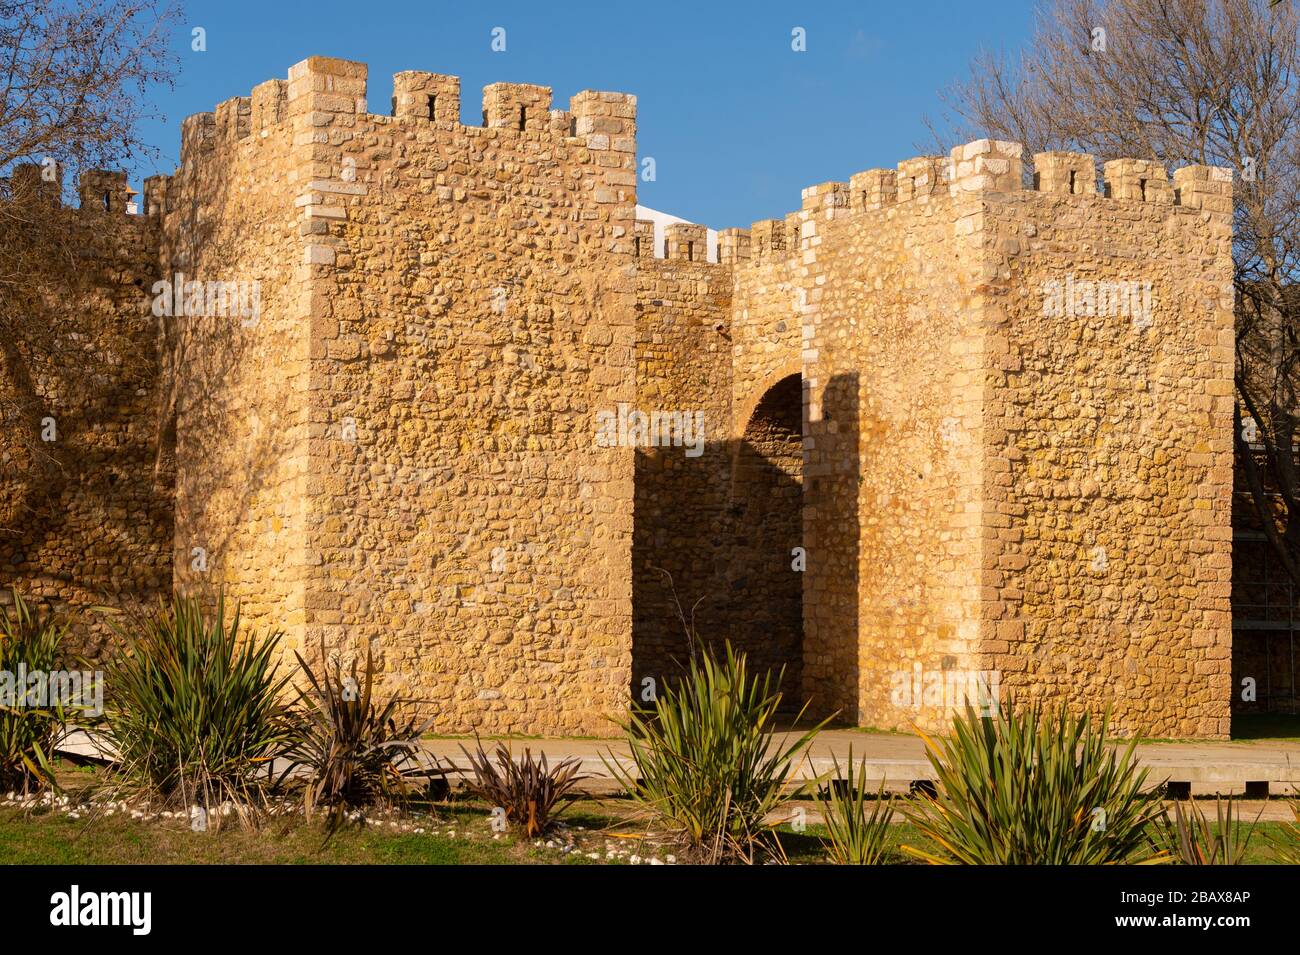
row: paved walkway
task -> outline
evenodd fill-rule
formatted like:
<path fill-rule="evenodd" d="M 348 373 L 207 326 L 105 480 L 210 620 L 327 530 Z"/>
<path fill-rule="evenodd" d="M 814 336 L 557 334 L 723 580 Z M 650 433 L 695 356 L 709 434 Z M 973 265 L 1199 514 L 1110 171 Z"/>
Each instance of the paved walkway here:
<path fill-rule="evenodd" d="M 1244 794 L 1247 784 L 1266 784 L 1270 795 L 1294 795 L 1300 792 L 1300 741 L 1165 742 L 1140 744 L 1136 749 L 1140 764 L 1149 768 L 1151 780 L 1188 784 L 1193 794 Z M 883 779 L 887 790 L 907 791 L 914 782 L 933 779 L 933 771 L 925 756 L 923 740 L 914 735 L 838 729 L 820 732 L 800 763 L 800 776 L 806 778 L 833 770 L 835 760 L 845 767 L 851 746 L 854 762 L 866 762 L 868 783 L 875 788 Z M 605 762 L 612 757 L 625 769 L 633 767 L 626 744 L 617 739 L 513 739 L 516 754 L 529 747 L 534 753 L 544 752 L 551 763 L 572 756 L 580 759 L 582 771 L 595 779 L 609 781 L 610 774 Z M 459 747 L 473 748 L 474 739 L 440 738 L 425 740 L 425 749 L 433 756 L 461 767 L 467 763 Z M 793 741 L 794 734 L 780 734 L 781 741 Z M 484 738 L 485 749 L 492 750 L 494 741 Z M 1254 785 L 1251 794 L 1264 794 Z"/>
<path fill-rule="evenodd" d="M 1140 744 L 1137 748 L 1139 763 L 1149 769 L 1152 783 L 1164 780 L 1188 786 L 1192 794 L 1243 794 L 1250 783 L 1250 795 L 1294 796 L 1300 793 L 1300 741 L 1253 740 L 1220 742 L 1161 742 Z M 798 768 L 798 777 L 809 778 L 834 771 L 836 759 L 842 768 L 847 765 L 851 748 L 854 763 L 866 762 L 866 780 L 873 789 L 883 781 L 888 791 L 908 791 L 917 782 L 933 779 L 933 771 L 925 756 L 923 741 L 915 735 L 839 729 L 822 731 L 803 755 Z M 596 792 L 615 787 L 606 761 L 613 760 L 629 772 L 635 767 L 624 741 L 577 738 L 523 738 L 510 741 L 515 753 L 544 753 L 551 764 L 572 756 L 579 759 L 582 772 L 590 777 L 586 789 Z M 473 738 L 439 738 L 423 740 L 424 751 L 442 763 L 468 768 L 461 746 L 473 748 Z M 56 748 L 70 755 L 108 761 L 113 756 L 80 729 L 70 734 Z M 795 734 L 778 734 L 778 742 L 787 744 L 796 738 Z M 493 750 L 494 738 L 484 738 L 485 749 Z"/>

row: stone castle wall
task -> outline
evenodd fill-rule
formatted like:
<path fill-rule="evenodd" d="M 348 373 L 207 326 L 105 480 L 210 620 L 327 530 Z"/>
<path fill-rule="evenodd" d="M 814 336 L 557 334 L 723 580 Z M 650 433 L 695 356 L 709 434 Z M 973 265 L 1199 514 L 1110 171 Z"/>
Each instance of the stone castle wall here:
<path fill-rule="evenodd" d="M 705 644 L 720 649 L 724 641 L 745 652 L 754 670 L 781 674 L 786 703 L 796 707 L 801 703 L 801 578 L 791 569 L 792 550 L 801 543 L 801 390 L 796 380 L 761 413 L 746 416 L 752 428 L 734 428 L 732 354 L 738 346 L 732 308 L 735 257 L 724 244 L 722 263 L 705 262 L 705 228 L 677 223 L 666 228 L 666 257 L 651 256 L 649 222 L 638 222 L 638 232 L 646 237 L 638 256 L 638 356 L 636 412 L 647 415 L 681 412 L 700 415 L 701 430 L 693 447 L 673 444 L 644 447 L 637 451 L 633 563 L 634 611 L 633 653 L 634 687 L 639 691 L 648 677 L 660 684 L 690 658 L 689 628 Z"/>
<path fill-rule="evenodd" d="M 892 676 L 913 668 L 969 667 L 978 625 L 978 527 L 971 514 L 982 475 L 967 442 L 982 424 L 970 393 L 978 384 L 977 332 L 970 326 L 970 239 L 954 228 L 962 213 L 939 177 L 938 161 L 904 164 L 885 192 L 880 171 L 804 190 L 803 208 L 782 220 L 757 223 L 751 232 L 751 260 L 737 269 L 736 313 L 746 327 L 738 334 L 736 391 L 741 408 L 750 407 L 772 380 L 798 368 L 804 389 L 803 540 L 808 562 L 803 577 L 803 690 L 815 714 L 868 725 L 902 727 L 931 713 L 891 705 Z"/>
<path fill-rule="evenodd" d="M 459 125 L 458 80 L 406 72 L 395 79 L 396 116 L 374 116 L 340 103 L 313 144 L 314 180 L 299 187 L 318 211 L 313 291 L 322 299 L 313 331 L 313 471 L 327 477 L 312 502 L 318 513 L 312 549 L 321 562 L 307 634 L 339 648 L 370 639 L 388 671 L 406 682 L 409 694 L 432 700 L 443 731 L 597 732 L 625 698 L 630 679 L 632 450 L 595 447 L 592 423 L 598 413 L 635 398 L 633 241 L 635 98 L 587 91 L 574 97 L 568 111 L 552 111 L 549 88 L 495 83 L 483 92 L 484 127 Z M 331 76 L 336 66 L 308 61 L 314 75 Z"/>
<path fill-rule="evenodd" d="M 911 674 L 996 672 L 1004 693 L 1112 711 L 1122 731 L 1219 737 L 1228 733 L 1231 394 L 1230 183 L 1203 166 L 1166 173 L 1131 159 L 1107 164 L 1101 193 L 1091 156 L 1040 154 L 1028 189 L 1019 145 L 983 141 L 806 189 L 799 211 L 719 235 L 719 262 L 706 262 L 704 226 L 670 225 L 661 251 L 636 208 L 635 97 L 586 91 L 554 111 L 548 87 L 496 83 L 483 90 L 483 126 L 461 125 L 459 79 L 420 71 L 394 76 L 391 117 L 369 113 L 365 65 L 317 57 L 185 124 L 181 168 L 147 183 L 144 221 L 123 227 L 155 236 L 157 276 L 256 285 L 258 313 L 169 315 L 157 337 L 162 421 L 173 425 L 177 469 L 169 564 L 178 587 L 227 590 L 255 626 L 285 631 L 287 650 L 348 657 L 373 649 L 388 688 L 427 701 L 439 732 L 610 733 L 630 694 L 670 677 L 690 652 L 689 622 L 706 643 L 732 642 L 761 670 L 781 671 L 788 705 L 883 728 L 942 727 L 951 711 L 908 695 Z M 689 414 L 697 444 L 603 431 L 604 423 Z M 1137 283 L 1139 318 L 1119 309 L 1119 283 Z"/>
<path fill-rule="evenodd" d="M 689 455 L 687 446 L 643 447 L 636 451 L 633 562 L 633 686 L 648 678 L 660 681 L 690 656 L 685 634 L 693 611 L 696 631 L 712 640 L 726 621 L 723 565 L 729 545 L 727 495 L 730 460 L 728 441 L 731 421 L 729 341 L 730 267 L 705 261 L 701 250 L 696 259 L 654 256 L 650 223 L 639 222 L 637 273 L 637 398 L 629 412 L 682 411 L 703 416 L 703 446 L 699 455 Z M 673 251 L 687 248 L 675 242 L 677 226 L 668 227 L 674 234 Z M 680 622 L 679 611 L 687 614 L 687 624 Z"/>

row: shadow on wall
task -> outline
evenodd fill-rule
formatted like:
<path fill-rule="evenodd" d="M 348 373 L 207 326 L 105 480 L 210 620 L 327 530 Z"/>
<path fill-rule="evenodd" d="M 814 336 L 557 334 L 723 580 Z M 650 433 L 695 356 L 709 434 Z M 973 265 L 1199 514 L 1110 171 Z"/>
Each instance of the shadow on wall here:
<path fill-rule="evenodd" d="M 804 601 L 807 571 L 818 557 L 804 540 L 803 404 L 801 376 L 791 375 L 772 386 L 756 407 L 742 438 L 706 443 L 702 455 L 690 458 L 678 447 L 638 449 L 636 461 L 633 561 L 633 700 L 642 700 L 643 681 L 652 677 L 658 686 L 679 672 L 689 658 L 688 628 L 692 624 L 702 642 L 720 649 L 725 640 L 748 655 L 753 672 L 782 672 L 783 710 L 796 712 L 805 702 Z"/>
<path fill-rule="evenodd" d="M 762 457 L 747 441 L 707 442 L 701 457 L 686 459 L 679 448 L 645 448 L 636 455 L 633 555 L 633 699 L 640 702 L 644 679 L 653 678 L 659 687 L 682 671 L 690 658 L 689 627 L 704 644 L 720 651 L 726 641 L 747 655 L 751 671 L 782 670 L 783 709 L 801 706 L 802 627 L 800 617 L 802 573 L 794 569 L 792 550 L 800 545 L 800 483 Z"/>
<path fill-rule="evenodd" d="M 11 296 L 5 301 L 16 324 L 5 323 L 0 346 L 0 589 L 15 587 L 31 600 L 48 601 L 57 612 L 78 611 L 97 604 L 137 610 L 171 588 L 172 474 L 168 449 L 158 444 L 155 324 L 144 303 L 156 267 L 146 227 L 119 214 L 54 207 L 41 211 L 55 225 L 36 238 L 54 243 L 44 250 L 33 248 L 25 271 L 21 309 Z M 92 656 L 100 656 L 111 642 L 111 632 L 99 615 L 82 613 L 75 618 L 73 650 Z"/>
<path fill-rule="evenodd" d="M 809 557 L 804 589 L 804 653 L 803 688 L 811 703 L 810 714 L 819 718 L 833 717 L 836 723 L 855 725 L 860 722 L 861 674 L 860 670 L 861 570 L 861 494 L 859 376 L 856 372 L 833 375 L 822 394 L 820 419 L 804 424 L 811 441 L 805 468 L 804 536 Z"/>

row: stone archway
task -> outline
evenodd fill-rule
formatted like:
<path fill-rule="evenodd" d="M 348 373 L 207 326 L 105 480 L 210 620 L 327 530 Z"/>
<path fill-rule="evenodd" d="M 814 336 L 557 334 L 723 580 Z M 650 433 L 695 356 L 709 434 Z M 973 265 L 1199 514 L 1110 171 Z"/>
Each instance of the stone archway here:
<path fill-rule="evenodd" d="M 746 651 L 755 672 L 784 670 L 782 685 L 786 704 L 795 709 L 802 705 L 802 572 L 796 568 L 794 549 L 801 546 L 803 514 L 803 384 L 801 374 L 793 373 L 780 378 L 757 397 L 735 447 L 731 492 L 732 544 L 726 582 L 732 592 L 730 629 L 733 644 Z"/>
<path fill-rule="evenodd" d="M 762 374 L 755 374 L 756 369 L 750 369 L 746 375 L 737 370 L 736 389 L 733 393 L 732 437 L 742 438 L 758 407 L 778 385 L 792 377 L 802 379 L 802 363 L 796 358 L 790 358 L 785 364 Z"/>
<path fill-rule="evenodd" d="M 783 708 L 797 710 L 804 702 L 801 684 L 803 667 L 802 572 L 794 568 L 792 549 L 802 546 L 802 457 L 804 405 L 801 376 L 797 370 L 770 381 L 736 409 L 747 418 L 731 432 L 707 442 L 702 454 L 691 458 L 676 447 L 637 449 L 633 538 L 633 696 L 639 700 L 647 678 L 658 685 L 680 673 L 690 656 L 693 632 L 701 642 L 721 651 L 724 641 L 747 654 L 752 672 L 782 672 Z"/>

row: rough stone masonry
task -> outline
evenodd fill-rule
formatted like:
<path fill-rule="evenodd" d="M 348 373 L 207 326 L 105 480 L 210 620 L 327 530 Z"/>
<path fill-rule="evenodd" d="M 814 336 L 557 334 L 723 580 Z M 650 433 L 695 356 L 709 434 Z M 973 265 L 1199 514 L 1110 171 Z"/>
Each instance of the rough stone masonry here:
<path fill-rule="evenodd" d="M 63 386 L 71 367 L 40 376 L 46 399 L 80 428 L 53 451 L 75 478 L 0 541 L 0 579 L 67 606 L 146 603 L 172 586 L 226 589 L 255 628 L 283 630 L 286 650 L 351 655 L 372 647 L 388 688 L 429 702 L 439 732 L 609 734 L 631 698 L 671 677 L 697 638 L 744 648 L 755 667 L 781 673 L 786 699 L 845 722 L 888 728 L 941 727 L 945 708 L 898 696 L 900 674 L 994 673 L 1003 694 L 1111 712 L 1122 732 L 1222 738 L 1229 733 L 1233 346 L 1230 173 L 1123 159 L 1104 163 L 1101 190 L 1091 155 L 1038 153 L 1026 179 L 1020 145 L 985 140 L 806 189 L 797 212 L 720 234 L 712 262 L 704 226 L 672 225 L 656 250 L 651 223 L 636 221 L 636 97 L 584 91 L 556 111 L 548 87 L 498 83 L 484 89 L 482 126 L 462 126 L 459 78 L 417 71 L 394 76 L 391 116 L 369 113 L 365 65 L 314 56 L 252 91 L 185 120 L 180 168 L 146 182 L 143 216 L 122 212 L 126 180 L 95 172 L 83 184 L 81 219 L 107 264 L 102 297 L 78 307 L 87 325 L 150 352 L 155 372 L 107 410 Z"/>

